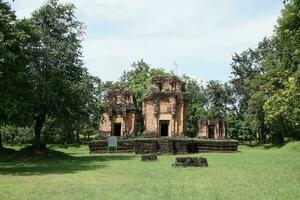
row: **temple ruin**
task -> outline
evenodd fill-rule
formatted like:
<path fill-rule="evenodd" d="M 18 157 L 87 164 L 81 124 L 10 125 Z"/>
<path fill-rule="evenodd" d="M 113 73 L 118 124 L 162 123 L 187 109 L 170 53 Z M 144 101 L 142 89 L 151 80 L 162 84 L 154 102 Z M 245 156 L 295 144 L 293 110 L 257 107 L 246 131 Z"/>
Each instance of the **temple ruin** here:
<path fill-rule="evenodd" d="M 196 138 L 176 137 L 177 136 L 185 136 L 187 126 L 188 96 L 185 90 L 185 83 L 175 76 L 170 77 L 156 77 L 152 79 L 149 85 L 145 90 L 143 104 L 141 108 L 136 108 L 136 102 L 132 93 L 127 89 L 122 88 L 112 89 L 106 95 L 106 101 L 105 112 L 102 116 L 100 130 L 102 135 L 96 140 L 89 142 L 89 147 L 90 153 L 106 153 L 109 147 L 107 136 L 118 136 L 117 145 L 118 152 L 134 152 L 137 154 L 151 154 L 164 153 L 181 154 L 211 152 L 236 152 L 238 149 L 238 141 L 234 140 L 229 140 L 225 138 L 225 124 L 223 120 L 214 120 L 204 119 L 199 121 L 198 125 L 199 130 Z M 137 130 L 137 118 L 143 117 L 144 129 L 143 136 L 148 138 L 135 138 Z"/>
<path fill-rule="evenodd" d="M 185 136 L 187 126 L 188 98 L 187 94 L 185 91 L 185 83 L 175 76 L 169 77 L 156 77 L 152 79 L 148 92 L 145 96 L 142 108 L 142 113 L 144 124 L 144 129 L 143 136 L 148 137 L 162 137 Z M 135 99 L 133 94 L 126 88 L 116 88 L 108 91 L 105 101 L 106 102 L 105 111 L 102 116 L 100 132 L 102 137 L 112 136 L 131 137 L 136 136 L 137 126 L 137 110 L 135 106 Z M 214 120 L 204 119 L 199 121 L 198 126 L 198 138 L 213 139 L 221 139 L 225 138 L 225 122 L 222 120 Z"/>
<path fill-rule="evenodd" d="M 120 88 L 115 89 L 111 89 L 108 93 L 105 100 L 106 104 L 105 112 L 102 116 L 100 130 L 102 137 L 111 136 L 120 136 L 124 137 L 135 136 L 136 132 L 136 110 L 134 102 L 135 100 L 133 95 L 128 89 Z"/>
<path fill-rule="evenodd" d="M 222 120 L 211 120 L 203 119 L 205 120 L 200 120 L 198 124 L 198 137 L 202 138 L 211 139 L 221 139 L 225 138 L 225 122 Z"/>
<path fill-rule="evenodd" d="M 151 82 L 152 88 L 150 94 L 147 95 L 143 103 L 144 132 L 144 136 L 153 137 L 163 137 L 182 136 L 185 134 L 187 126 L 187 120 L 188 100 L 187 95 L 185 92 L 185 83 L 178 78 L 174 76 L 170 77 L 157 77 L 152 79 Z"/>

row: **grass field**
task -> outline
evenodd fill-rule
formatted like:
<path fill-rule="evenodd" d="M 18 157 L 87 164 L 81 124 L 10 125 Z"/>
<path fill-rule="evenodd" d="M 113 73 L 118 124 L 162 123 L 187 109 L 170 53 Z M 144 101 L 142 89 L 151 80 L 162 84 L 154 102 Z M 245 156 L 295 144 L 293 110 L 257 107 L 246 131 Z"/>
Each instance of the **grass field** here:
<path fill-rule="evenodd" d="M 51 157 L 31 160 L 17 159 L 17 160 L 1 156 L 0 161 L 0 199 L 39 199 L 55 200 L 70 199 L 86 199 L 90 200 L 97 199 L 126 199 L 130 200 L 139 199 L 249 199 L 281 199 L 288 200 L 300 198 L 300 142 L 292 142 L 281 148 L 266 148 L 267 146 L 250 147 L 241 145 L 238 153 L 216 153 L 194 154 L 190 156 L 200 156 L 208 158 L 209 168 L 175 168 L 170 166 L 174 161 L 175 155 L 166 155 L 160 156 L 158 161 L 150 162 L 141 162 L 140 157 L 133 154 L 113 154 L 89 155 L 87 146 L 65 148 L 52 145 Z"/>

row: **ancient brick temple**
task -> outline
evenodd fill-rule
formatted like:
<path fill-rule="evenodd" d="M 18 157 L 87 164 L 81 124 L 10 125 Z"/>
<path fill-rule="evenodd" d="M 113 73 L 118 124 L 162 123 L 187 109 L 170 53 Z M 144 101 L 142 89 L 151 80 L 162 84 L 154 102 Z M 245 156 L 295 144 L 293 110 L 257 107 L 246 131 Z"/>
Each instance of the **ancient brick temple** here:
<path fill-rule="evenodd" d="M 134 102 L 135 100 L 133 95 L 127 89 L 121 88 L 113 89 L 109 91 L 106 97 L 106 112 L 102 116 L 100 132 L 101 132 L 101 136 L 113 136 L 111 135 L 118 136 L 135 136 L 136 132 L 136 110 Z"/>
<path fill-rule="evenodd" d="M 202 138 L 215 139 L 220 139 L 225 138 L 225 122 L 222 120 L 200 120 L 198 124 L 198 137 Z"/>
<path fill-rule="evenodd" d="M 149 95 L 145 99 L 143 103 L 144 131 L 144 136 L 155 137 L 168 137 L 184 135 L 186 131 L 187 123 L 187 118 L 188 100 L 187 95 L 185 92 L 185 83 L 178 78 L 174 76 L 172 77 L 159 77 L 153 78 L 151 82 L 152 86 L 152 89 Z"/>

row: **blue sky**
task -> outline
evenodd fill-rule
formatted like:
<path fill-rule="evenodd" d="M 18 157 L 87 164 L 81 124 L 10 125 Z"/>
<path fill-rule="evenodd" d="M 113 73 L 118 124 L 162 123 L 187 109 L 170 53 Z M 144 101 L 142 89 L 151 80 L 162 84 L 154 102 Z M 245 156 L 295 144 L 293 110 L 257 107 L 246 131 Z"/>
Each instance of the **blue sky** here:
<path fill-rule="evenodd" d="M 117 80 L 124 70 L 128 70 L 132 62 L 142 59 L 153 67 L 160 67 L 170 70 L 177 71 L 178 75 L 186 74 L 205 81 L 213 79 L 225 81 L 229 79 L 231 69 L 230 65 L 232 56 L 235 52 L 239 53 L 249 47 L 255 48 L 258 42 L 262 40 L 264 36 L 271 36 L 278 17 L 283 6 L 282 0 L 153 0 L 62 0 L 62 2 L 73 2 L 77 8 L 77 16 L 79 20 L 85 23 L 87 27 L 85 39 L 83 43 L 84 62 L 90 73 L 99 77 L 103 80 Z M 12 3 L 18 17 L 27 17 L 44 3 L 44 0 L 17 0 Z M 175 61 L 178 67 L 175 67 Z"/>

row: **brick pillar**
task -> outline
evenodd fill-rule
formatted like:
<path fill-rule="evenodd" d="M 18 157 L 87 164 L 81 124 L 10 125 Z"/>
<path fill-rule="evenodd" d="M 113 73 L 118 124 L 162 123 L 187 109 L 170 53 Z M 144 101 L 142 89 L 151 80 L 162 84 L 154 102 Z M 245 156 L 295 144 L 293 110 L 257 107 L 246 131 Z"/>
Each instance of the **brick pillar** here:
<path fill-rule="evenodd" d="M 123 120 L 121 127 L 121 136 L 122 136 L 126 133 L 127 123 L 126 125 L 127 118 L 124 117 Z"/>
<path fill-rule="evenodd" d="M 215 134 L 214 134 L 216 139 L 219 138 L 219 124 L 218 122 L 215 126 Z"/>
<path fill-rule="evenodd" d="M 181 115 L 180 114 L 181 117 L 180 118 L 181 130 L 177 130 L 180 132 L 181 132 L 182 135 L 183 133 L 185 128 L 184 125 L 185 122 L 184 121 L 185 117 L 184 119 L 185 115 L 184 110 L 184 103 L 181 103 L 180 107 L 180 111 Z"/>
<path fill-rule="evenodd" d="M 133 135 L 135 132 L 135 113 L 133 113 L 132 116 L 131 123 L 132 121 L 131 125 L 131 129 L 130 131 Z"/>
<path fill-rule="evenodd" d="M 225 133 L 226 129 L 225 125 L 225 121 L 222 121 L 223 126 L 222 127 L 223 129 L 222 138 L 225 138 Z"/>
<path fill-rule="evenodd" d="M 208 130 L 208 123 L 206 123 L 205 126 L 205 134 L 207 138 L 209 137 Z"/>
<path fill-rule="evenodd" d="M 153 105 L 153 110 L 154 108 L 153 113 L 154 113 L 153 120 L 153 126 L 158 137 L 159 131 L 159 116 L 160 108 L 160 104 L 159 100 L 154 100 Z"/>

